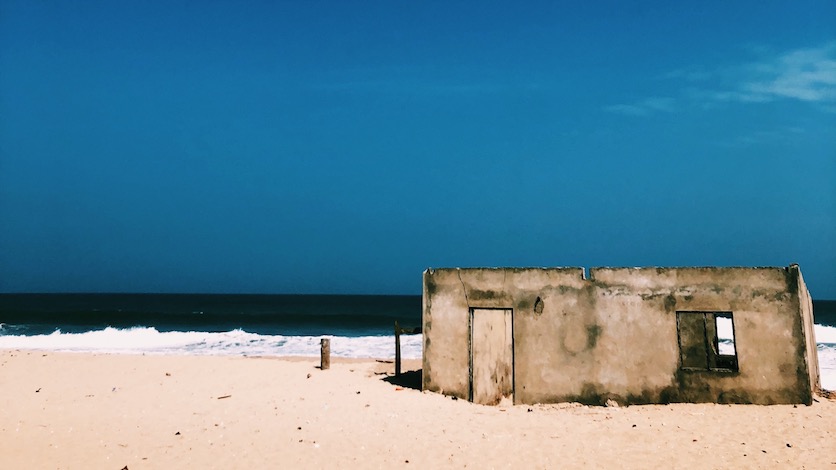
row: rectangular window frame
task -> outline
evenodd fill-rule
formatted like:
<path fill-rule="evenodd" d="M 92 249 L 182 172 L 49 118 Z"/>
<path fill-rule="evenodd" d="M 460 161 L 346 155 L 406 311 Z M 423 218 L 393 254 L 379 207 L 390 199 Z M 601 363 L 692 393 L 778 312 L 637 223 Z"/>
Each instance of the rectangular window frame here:
<path fill-rule="evenodd" d="M 737 339 L 733 312 L 727 311 L 676 311 L 677 337 L 679 349 L 679 369 L 689 371 L 701 371 L 731 373 L 739 372 L 739 364 L 738 357 L 739 345 Z M 731 321 L 732 329 L 732 340 L 734 344 L 734 354 L 720 354 L 717 318 L 727 318 Z M 694 334 L 693 327 L 699 330 Z M 700 355 L 704 355 L 704 362 Z"/>

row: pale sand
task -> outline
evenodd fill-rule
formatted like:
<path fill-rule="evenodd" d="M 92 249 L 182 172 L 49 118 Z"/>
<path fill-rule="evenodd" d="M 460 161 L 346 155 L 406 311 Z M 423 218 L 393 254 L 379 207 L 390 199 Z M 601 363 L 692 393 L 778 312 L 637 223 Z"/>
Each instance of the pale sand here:
<path fill-rule="evenodd" d="M 813 406 L 666 405 L 613 408 L 587 407 L 574 404 L 488 407 L 389 383 L 381 372 L 393 370 L 390 362 L 334 360 L 331 370 L 319 370 L 317 359 L 60 354 L 31 351 L 1 351 L 0 360 L 0 469 L 101 469 L 308 468 L 609 468 L 836 468 L 836 402 L 819 397 Z M 405 370 L 421 367 L 419 361 L 406 361 Z"/>

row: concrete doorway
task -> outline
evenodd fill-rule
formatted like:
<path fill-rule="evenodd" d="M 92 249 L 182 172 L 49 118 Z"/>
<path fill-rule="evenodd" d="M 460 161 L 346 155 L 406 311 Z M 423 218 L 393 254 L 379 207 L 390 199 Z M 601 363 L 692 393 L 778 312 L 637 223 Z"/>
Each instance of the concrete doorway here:
<path fill-rule="evenodd" d="M 513 401 L 514 387 L 513 328 L 513 309 L 481 309 L 475 308 L 470 310 L 470 398 L 472 402 L 481 404 L 494 405 L 498 404 L 503 398 L 508 397 Z"/>

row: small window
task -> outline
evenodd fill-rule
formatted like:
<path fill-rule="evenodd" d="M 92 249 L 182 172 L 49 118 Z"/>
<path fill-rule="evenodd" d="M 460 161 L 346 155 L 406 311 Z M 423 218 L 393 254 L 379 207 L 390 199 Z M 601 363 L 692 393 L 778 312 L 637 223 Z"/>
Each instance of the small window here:
<path fill-rule="evenodd" d="M 734 332 L 733 314 L 729 312 L 677 312 L 677 326 L 680 351 L 680 363 L 682 369 L 698 370 L 737 371 L 738 365 Z"/>

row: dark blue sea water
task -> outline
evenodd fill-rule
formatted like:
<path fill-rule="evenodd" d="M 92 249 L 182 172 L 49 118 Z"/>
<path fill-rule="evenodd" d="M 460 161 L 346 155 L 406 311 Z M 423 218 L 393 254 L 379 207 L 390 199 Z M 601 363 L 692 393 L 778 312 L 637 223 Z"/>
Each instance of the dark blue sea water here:
<path fill-rule="evenodd" d="M 78 333 L 108 327 L 119 328 L 152 327 L 161 332 L 184 331 L 222 332 L 238 329 L 251 333 L 271 335 L 327 335 L 350 336 L 392 335 L 395 320 L 404 326 L 421 326 L 421 296 L 331 295 L 217 295 L 195 294 L 0 294 L 0 323 L 5 324 L 6 332 L 28 335 L 48 334 L 58 329 L 65 333 Z"/>
<path fill-rule="evenodd" d="M 836 327 L 836 300 L 813 300 L 814 320 L 815 323 L 827 326 Z"/>

